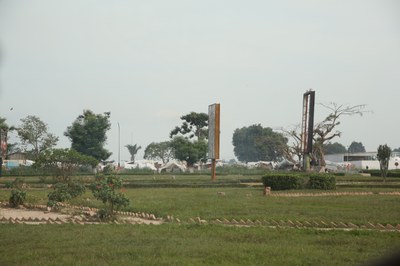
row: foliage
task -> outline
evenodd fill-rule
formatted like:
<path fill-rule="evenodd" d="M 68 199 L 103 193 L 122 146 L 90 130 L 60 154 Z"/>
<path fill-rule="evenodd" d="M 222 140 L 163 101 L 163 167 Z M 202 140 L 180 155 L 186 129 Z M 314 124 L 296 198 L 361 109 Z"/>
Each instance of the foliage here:
<path fill-rule="evenodd" d="M 333 154 L 346 153 L 347 151 L 346 147 L 343 145 L 337 142 L 333 143 L 328 143 L 324 145 L 324 153 L 327 154 Z"/>
<path fill-rule="evenodd" d="M 71 142 L 71 148 L 85 155 L 91 156 L 99 160 L 106 160 L 112 154 L 104 148 L 107 138 L 106 133 L 111 127 L 109 120 L 109 113 L 101 114 L 95 114 L 89 110 L 84 110 L 83 115 L 78 116 L 71 126 L 69 126 L 64 134 Z"/>
<path fill-rule="evenodd" d="M 377 160 L 378 158 L 380 165 L 381 175 L 383 178 L 384 183 L 386 180 L 388 170 L 388 166 L 391 154 L 391 148 L 389 147 L 385 144 L 386 145 L 381 145 L 378 147 L 377 154 Z"/>
<path fill-rule="evenodd" d="M 280 133 L 274 132 L 270 127 L 264 128 L 259 124 L 247 127 L 243 127 L 234 131 L 232 142 L 234 146 L 234 151 L 235 155 L 239 160 L 244 162 L 257 161 L 276 161 L 282 159 L 285 155 L 288 149 L 287 142 L 288 140 Z"/>
<path fill-rule="evenodd" d="M 329 190 L 333 190 L 336 189 L 336 180 L 335 176 L 323 174 L 313 174 L 309 176 L 308 184 L 308 188 L 313 189 Z"/>
<path fill-rule="evenodd" d="M 198 140 L 207 138 L 208 134 L 207 128 L 208 126 L 208 115 L 205 113 L 200 113 L 192 112 L 188 114 L 181 117 L 183 121 L 182 125 L 180 127 L 176 126 L 170 133 L 170 138 L 172 138 L 177 135 L 179 134 L 184 135 L 188 135 L 190 139 L 196 136 Z"/>
<path fill-rule="evenodd" d="M 386 177 L 400 178 L 400 170 L 388 170 L 387 173 Z M 379 177 L 377 176 L 381 177 L 382 175 L 381 171 L 379 170 L 363 170 L 364 173 L 368 173 L 372 176 Z"/>
<path fill-rule="evenodd" d="M 400 146 L 399 148 L 396 148 L 392 151 L 395 152 L 400 152 Z"/>
<path fill-rule="evenodd" d="M 119 191 L 122 187 L 122 179 L 114 175 L 100 175 L 96 177 L 95 182 L 91 186 L 91 190 L 94 196 L 97 200 L 101 200 L 106 206 L 106 208 L 102 210 L 98 213 L 101 218 L 110 218 L 114 217 L 114 209 L 118 210 L 120 207 L 129 205 L 129 200 L 126 195 Z"/>
<path fill-rule="evenodd" d="M 138 144 L 133 145 L 129 145 L 129 144 L 125 146 L 128 150 L 131 156 L 131 161 L 134 162 L 135 162 L 135 157 L 137 153 L 141 148 L 141 146 L 136 145 Z"/>
<path fill-rule="evenodd" d="M 22 125 L 17 129 L 19 137 L 23 145 L 26 149 L 31 146 L 32 147 L 31 151 L 35 159 L 44 151 L 50 149 L 56 145 L 58 141 L 58 137 L 48 132 L 48 126 L 42 121 L 37 117 L 29 115 L 25 118 L 21 119 Z"/>
<path fill-rule="evenodd" d="M 348 152 L 353 153 L 366 152 L 366 150 L 363 144 L 361 143 L 363 142 L 359 142 L 353 141 L 350 145 L 348 149 Z"/>
<path fill-rule="evenodd" d="M 361 105 L 349 106 L 339 105 L 335 103 L 332 103 L 328 105 L 320 104 L 324 107 L 331 111 L 326 118 L 321 122 L 316 124 L 314 128 L 314 133 L 313 140 L 314 138 L 313 156 L 315 160 L 319 162 L 321 167 L 325 167 L 326 164 L 325 161 L 324 145 L 333 139 L 341 136 L 341 132 L 337 128 L 340 124 L 340 118 L 343 116 L 361 115 L 361 116 L 365 113 L 364 109 L 366 105 Z"/>
<path fill-rule="evenodd" d="M 25 202 L 26 198 L 26 191 L 23 190 L 23 180 L 19 178 L 16 178 L 15 180 L 7 184 L 6 187 L 11 188 L 12 188 L 11 193 L 9 200 L 9 203 L 11 207 L 17 207 Z"/>
<path fill-rule="evenodd" d="M 162 160 L 163 163 L 167 163 L 170 159 L 174 158 L 171 146 L 171 142 L 169 141 L 166 141 L 162 142 L 158 142 L 160 143 L 153 142 L 149 144 L 146 148 L 144 152 L 144 159 Z"/>
<path fill-rule="evenodd" d="M 302 176 L 297 174 L 286 173 L 288 174 L 282 173 L 271 173 L 264 175 L 262 178 L 262 183 L 266 186 L 271 187 L 272 190 L 282 190 L 299 189 L 304 188 L 305 180 L 306 179 Z"/>
<path fill-rule="evenodd" d="M 9 199 L 9 203 L 11 207 L 17 207 L 21 205 L 25 202 L 26 198 L 26 191 L 24 191 L 21 189 L 14 189 L 11 191 L 11 195 Z"/>
<path fill-rule="evenodd" d="M 60 182 L 56 184 L 55 183 L 54 190 L 48 194 L 48 206 L 55 206 L 58 202 L 62 202 L 70 200 L 81 195 L 85 192 L 85 187 L 84 185 L 77 182 L 71 182 L 65 183 Z"/>
<path fill-rule="evenodd" d="M 99 163 L 95 158 L 81 154 L 73 149 L 50 149 L 52 150 L 47 150 L 41 154 L 35 162 L 34 167 L 38 169 L 44 169 L 49 172 L 54 176 L 61 182 L 68 182 L 71 176 L 75 174 L 82 166 L 87 166 L 94 167 Z"/>
<path fill-rule="evenodd" d="M 262 177 L 262 182 L 265 186 L 269 186 L 273 190 L 303 189 L 307 188 L 312 189 L 316 189 L 329 190 L 336 189 L 336 177 L 332 175 L 322 174 L 324 173 L 312 174 L 307 176 L 295 173 L 278 173 L 272 172 L 267 174 Z"/>
<path fill-rule="evenodd" d="M 201 160 L 206 161 L 207 149 L 208 149 L 206 141 L 202 139 L 193 141 L 188 139 L 181 136 L 175 136 L 171 141 L 171 147 L 175 158 L 179 160 L 186 161 L 189 167 L 195 163 Z"/>

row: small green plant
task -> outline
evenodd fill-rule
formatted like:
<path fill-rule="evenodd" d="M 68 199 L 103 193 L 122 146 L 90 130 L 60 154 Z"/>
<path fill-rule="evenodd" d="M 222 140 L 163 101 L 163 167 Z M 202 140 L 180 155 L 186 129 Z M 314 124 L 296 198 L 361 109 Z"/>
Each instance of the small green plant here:
<path fill-rule="evenodd" d="M 21 205 L 25 202 L 26 198 L 26 192 L 21 189 L 13 189 L 11 192 L 11 197 L 10 195 L 9 202 L 10 206 L 15 208 Z"/>
<path fill-rule="evenodd" d="M 15 208 L 21 205 L 25 202 L 26 197 L 26 193 L 23 189 L 23 182 L 20 178 L 16 178 L 13 182 L 9 183 L 8 186 L 9 188 L 13 188 L 11 191 L 11 196 L 10 194 L 9 202 L 10 206 Z"/>
<path fill-rule="evenodd" d="M 118 210 L 120 207 L 129 205 L 129 200 L 126 195 L 119 191 L 122 187 L 122 182 L 121 178 L 120 178 L 115 175 L 100 175 L 96 177 L 95 182 L 91 185 L 91 189 L 94 197 L 98 200 L 100 200 L 105 204 L 105 208 L 98 212 L 98 216 L 102 219 L 110 219 L 114 218 L 114 210 Z"/>
<path fill-rule="evenodd" d="M 54 190 L 48 194 L 48 201 L 47 205 L 52 207 L 56 206 L 58 202 L 63 202 L 79 196 L 83 194 L 85 191 L 85 186 L 79 183 L 75 182 L 63 183 L 59 182 L 54 186 Z"/>

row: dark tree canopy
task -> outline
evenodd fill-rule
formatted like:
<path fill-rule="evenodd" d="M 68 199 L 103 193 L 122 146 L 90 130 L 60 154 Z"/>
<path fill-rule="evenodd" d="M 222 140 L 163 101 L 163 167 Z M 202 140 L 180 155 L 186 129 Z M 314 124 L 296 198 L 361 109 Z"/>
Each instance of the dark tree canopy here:
<path fill-rule="evenodd" d="M 377 154 L 377 159 L 379 160 L 381 173 L 384 183 L 386 180 L 386 178 L 388 170 L 389 162 L 391 155 L 391 148 L 389 147 L 385 144 L 386 145 L 381 145 L 378 147 Z"/>
<path fill-rule="evenodd" d="M 173 154 L 170 141 L 165 141 L 163 142 L 158 142 L 160 143 L 153 142 L 148 145 L 145 149 L 144 154 L 144 159 L 162 160 L 163 163 L 167 163 L 169 160 L 173 158 Z"/>
<path fill-rule="evenodd" d="M 363 144 L 360 142 L 353 141 L 350 145 L 348 149 L 348 152 L 352 153 L 365 152 L 366 152 L 366 150 Z"/>
<path fill-rule="evenodd" d="M 325 154 L 333 154 L 346 153 L 347 151 L 346 147 L 343 145 L 337 142 L 333 143 L 329 143 L 325 145 L 324 146 L 324 150 Z"/>
<path fill-rule="evenodd" d="M 192 141 L 188 139 L 181 136 L 175 136 L 171 141 L 171 147 L 175 158 L 179 160 L 186 161 L 189 167 L 193 166 L 193 164 L 202 160 L 206 160 L 207 151 L 208 147 L 206 141 L 202 139 L 196 141 Z"/>
<path fill-rule="evenodd" d="M 182 125 L 180 127 L 176 126 L 170 133 L 170 138 L 171 138 L 176 135 L 180 134 L 189 137 L 187 138 L 192 138 L 196 136 L 198 140 L 207 138 L 208 116 L 206 113 L 200 113 L 192 112 L 188 114 L 181 117 L 183 121 Z"/>
<path fill-rule="evenodd" d="M 288 149 L 287 142 L 288 140 L 282 134 L 275 132 L 269 127 L 263 128 L 260 124 L 256 125 L 257 124 L 247 127 L 243 127 L 234 131 L 232 142 L 233 142 L 235 156 L 241 161 L 247 162 L 254 161 L 276 161 L 282 159 Z"/>
<path fill-rule="evenodd" d="M 111 152 L 107 151 L 104 147 L 107 139 L 106 132 L 110 129 L 111 125 L 109 121 L 109 113 L 99 114 L 95 114 L 89 110 L 84 110 L 83 115 L 78 116 L 71 126 L 68 127 L 64 135 L 70 139 L 71 143 L 71 147 L 80 153 L 96 158 L 98 160 L 106 160 L 111 154 Z"/>

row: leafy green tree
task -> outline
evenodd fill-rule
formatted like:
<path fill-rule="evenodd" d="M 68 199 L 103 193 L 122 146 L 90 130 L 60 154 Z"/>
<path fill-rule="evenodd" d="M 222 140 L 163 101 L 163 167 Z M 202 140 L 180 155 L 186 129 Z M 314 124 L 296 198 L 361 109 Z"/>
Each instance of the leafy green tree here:
<path fill-rule="evenodd" d="M 102 201 L 106 205 L 104 209 L 100 210 L 99 214 L 100 218 L 114 218 L 114 210 L 118 210 L 121 206 L 128 206 L 130 201 L 124 193 L 120 192 L 120 190 L 122 187 L 122 180 L 118 176 L 112 175 L 100 175 L 96 177 L 95 182 L 91 186 L 91 190 L 95 198 Z"/>
<path fill-rule="evenodd" d="M 99 163 L 95 158 L 89 156 L 83 155 L 72 149 L 53 149 L 51 150 L 47 150 L 42 153 L 35 162 L 34 167 L 44 169 L 55 177 L 58 181 L 55 185 L 53 190 L 48 195 L 48 206 L 56 206 L 58 202 L 62 202 L 76 197 L 83 194 L 85 191 L 85 186 L 71 177 L 83 166 L 94 167 Z"/>
<path fill-rule="evenodd" d="M 183 121 L 182 125 L 180 127 L 176 126 L 175 129 L 170 132 L 170 139 L 174 136 L 179 134 L 187 136 L 190 138 L 197 137 L 198 140 L 207 138 L 208 130 L 207 132 L 208 122 L 208 115 L 205 113 L 200 113 L 192 112 L 188 114 L 181 117 Z"/>
<path fill-rule="evenodd" d="M 48 132 L 48 126 L 42 121 L 37 117 L 31 115 L 21 120 L 22 123 L 17 130 L 18 134 L 23 146 L 26 148 L 24 149 L 30 151 L 32 154 L 35 159 L 40 155 L 40 153 L 48 149 L 50 149 L 56 145 L 58 141 L 58 137 Z M 32 149 L 28 150 L 28 147 Z"/>
<path fill-rule="evenodd" d="M 333 154 L 346 153 L 347 151 L 346 147 L 343 145 L 337 142 L 333 143 L 328 143 L 325 145 L 324 146 L 324 150 L 325 154 Z"/>
<path fill-rule="evenodd" d="M 43 151 L 34 163 L 34 167 L 46 170 L 46 172 L 51 173 L 58 181 L 63 182 L 69 182 L 72 176 L 77 173 L 80 168 L 85 166 L 94 168 L 98 164 L 98 160 L 90 156 L 84 155 L 72 149 L 51 149 L 49 150 Z"/>
<path fill-rule="evenodd" d="M 392 151 L 395 152 L 400 152 L 400 146 L 399 148 L 396 148 Z"/>
<path fill-rule="evenodd" d="M 234 146 L 234 152 L 236 157 L 241 161 L 247 162 L 254 161 L 274 161 L 279 160 L 287 154 L 288 149 L 287 142 L 289 140 L 280 133 L 274 132 L 270 127 L 264 128 L 259 124 L 255 124 L 248 127 L 243 127 L 234 131 L 232 142 Z"/>
<path fill-rule="evenodd" d="M 363 144 L 361 143 L 363 142 L 359 142 L 353 141 L 350 145 L 348 149 L 348 152 L 353 153 L 366 152 L 366 150 Z"/>
<path fill-rule="evenodd" d="M 95 114 L 89 110 L 84 110 L 83 115 L 78 116 L 71 126 L 69 126 L 64 134 L 72 142 L 71 148 L 85 155 L 91 156 L 99 160 L 106 160 L 112 154 L 104 148 L 107 138 L 106 133 L 111 127 L 110 120 L 110 113 L 99 114 Z"/>
<path fill-rule="evenodd" d="M 138 144 L 133 145 L 129 145 L 129 144 L 125 146 L 128 150 L 131 156 L 131 158 L 130 158 L 132 162 L 135 162 L 135 157 L 137 153 L 141 148 L 141 146 L 136 145 Z"/>
<path fill-rule="evenodd" d="M 378 148 L 377 153 L 377 157 L 379 161 L 380 165 L 381 175 L 383 178 L 383 183 L 384 181 L 385 183 L 388 170 L 389 161 L 391 156 L 391 148 L 389 147 L 385 144 L 386 145 L 380 145 Z"/>
<path fill-rule="evenodd" d="M 171 147 L 175 158 L 179 160 L 186 161 L 189 167 L 191 167 L 197 162 L 206 160 L 207 151 L 208 147 L 206 141 L 202 139 L 196 141 L 192 141 L 188 139 L 181 136 L 175 136 L 171 141 Z"/>
<path fill-rule="evenodd" d="M 149 144 L 146 148 L 144 152 L 144 159 L 162 160 L 163 163 L 167 163 L 169 160 L 173 158 L 173 152 L 171 146 L 171 142 L 169 141 L 166 141 L 162 142 L 158 142 L 160 143 L 153 142 Z"/>

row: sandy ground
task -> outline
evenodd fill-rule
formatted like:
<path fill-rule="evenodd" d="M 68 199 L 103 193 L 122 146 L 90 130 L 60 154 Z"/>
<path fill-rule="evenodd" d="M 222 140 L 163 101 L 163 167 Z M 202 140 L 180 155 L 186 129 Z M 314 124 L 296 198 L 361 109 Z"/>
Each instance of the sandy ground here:
<path fill-rule="evenodd" d="M 82 216 L 76 215 L 75 216 L 71 215 L 54 212 L 38 210 L 34 210 L 22 208 L 17 209 L 13 208 L 1 207 L 0 210 L 0 219 L 20 219 L 18 220 L 26 219 L 26 220 L 30 219 L 49 220 L 57 220 L 63 222 L 71 222 L 71 220 L 74 220 L 86 223 Z M 138 224 L 150 224 L 157 225 L 163 223 L 162 219 L 153 220 L 149 219 L 119 215 L 118 217 L 118 221 L 123 222 Z M 93 221 L 88 223 L 93 224 Z"/>
<path fill-rule="evenodd" d="M 1 208 L 0 211 L 0 217 L 4 217 L 7 219 L 11 218 L 13 219 L 20 218 L 18 219 L 26 218 L 24 219 L 32 218 L 47 219 L 51 218 L 51 219 L 55 220 L 58 218 L 64 221 L 68 219 L 71 215 L 62 214 L 54 212 L 43 211 L 37 210 L 22 209 L 6 208 Z"/>

